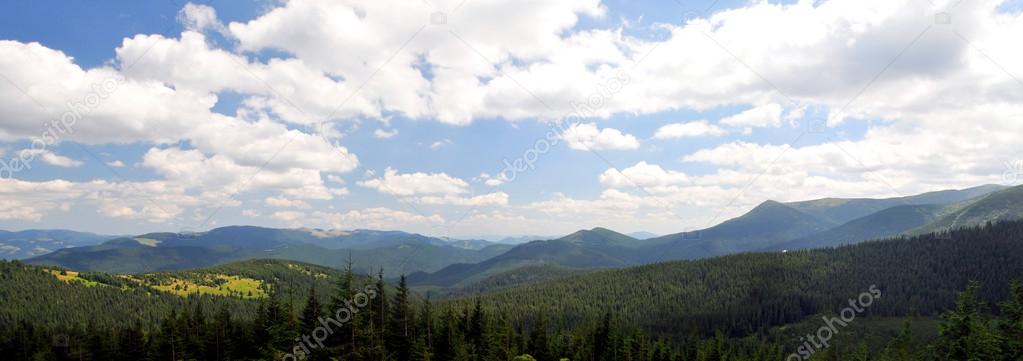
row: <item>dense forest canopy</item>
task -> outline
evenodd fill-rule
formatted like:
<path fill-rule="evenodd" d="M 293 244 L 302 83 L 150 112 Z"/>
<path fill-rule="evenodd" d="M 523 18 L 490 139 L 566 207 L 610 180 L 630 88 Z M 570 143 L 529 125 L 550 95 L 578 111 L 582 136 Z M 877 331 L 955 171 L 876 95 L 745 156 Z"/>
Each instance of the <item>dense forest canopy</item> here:
<path fill-rule="evenodd" d="M 810 345 L 816 359 L 848 359 L 860 354 L 871 359 L 951 359 L 981 351 L 1004 358 L 1019 354 L 1021 287 L 1011 281 L 1023 277 L 1023 266 L 1017 262 L 1023 254 L 1023 222 L 1007 222 L 949 232 L 867 243 L 833 249 L 779 253 L 753 253 L 704 260 L 672 262 L 619 270 L 602 271 L 460 298 L 437 300 L 410 291 L 403 276 L 392 288 L 381 273 L 372 278 L 307 264 L 272 260 L 248 261 L 198 270 L 128 276 L 71 272 L 12 262 L 0 262 L 2 351 L 16 359 L 164 360 L 293 359 L 329 360 L 340 356 L 347 360 L 507 360 L 524 355 L 540 360 L 781 360 Z M 818 329 L 820 316 L 836 314 L 863 293 L 877 294 L 869 306 L 857 312 L 856 319 L 836 347 L 816 347 L 793 332 Z M 258 281 L 258 294 L 222 291 L 236 280 Z M 922 327 L 869 328 L 910 316 Z M 874 335 L 872 344 L 849 341 L 850 334 Z M 193 293 L 167 288 L 167 284 L 187 285 Z"/>

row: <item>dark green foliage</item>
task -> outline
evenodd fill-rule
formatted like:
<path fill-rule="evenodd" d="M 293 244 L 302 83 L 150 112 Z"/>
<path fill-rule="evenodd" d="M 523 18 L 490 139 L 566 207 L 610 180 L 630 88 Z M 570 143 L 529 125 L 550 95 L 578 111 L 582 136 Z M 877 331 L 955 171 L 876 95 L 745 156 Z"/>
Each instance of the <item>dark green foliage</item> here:
<path fill-rule="evenodd" d="M 576 325 L 598 319 L 609 310 L 614 310 L 624 321 L 659 335 L 679 335 L 695 331 L 706 336 L 719 330 L 730 336 L 751 334 L 772 326 L 788 324 L 817 314 L 838 312 L 851 299 L 874 285 L 884 294 L 867 312 L 871 316 L 900 317 L 910 314 L 937 316 L 956 300 L 956 294 L 972 279 L 987 285 L 977 296 L 989 303 L 1006 297 L 1004 286 L 1014 279 L 1023 279 L 1023 221 L 1000 224 L 904 239 L 873 242 L 833 249 L 776 253 L 744 254 L 703 260 L 674 262 L 617 270 L 599 271 L 545 283 L 541 286 L 525 286 L 482 295 L 483 303 L 513 315 L 534 315 L 542 310 L 568 325 Z"/>
<path fill-rule="evenodd" d="M 430 301 L 419 301 L 400 278 L 396 289 L 385 284 L 381 271 L 373 281 L 355 277 L 350 267 L 343 272 L 331 271 L 322 279 L 311 265 L 264 261 L 225 266 L 215 272 L 242 273 L 258 279 L 293 279 L 303 287 L 271 283 L 269 297 L 256 300 L 217 296 L 166 299 L 161 294 L 125 291 L 115 287 L 66 284 L 32 266 L 0 261 L 0 296 L 6 301 L 47 297 L 47 292 L 67 292 L 70 310 L 49 321 L 23 306 L 3 304 L 0 334 L 0 354 L 6 360 L 367 360 L 505 361 L 509 360 L 642 361 L 729 361 L 784 360 L 799 343 L 779 335 L 797 323 L 820 326 L 819 314 L 832 314 L 875 281 L 884 294 L 855 323 L 866 326 L 881 316 L 936 315 L 945 311 L 939 337 L 920 342 L 909 323 L 890 333 L 881 345 L 853 338 L 814 353 L 812 360 L 1018 360 L 1023 288 L 1007 280 L 1020 274 L 1019 258 L 1023 221 L 958 231 L 944 235 L 872 243 L 832 250 L 778 254 L 752 254 L 695 262 L 679 262 L 588 275 L 439 304 L 439 315 Z M 323 324 L 319 320 L 342 308 L 357 311 L 321 347 L 307 339 Z M 149 318 L 109 315 L 125 311 L 129 305 L 162 309 Z M 78 320 L 67 316 L 82 308 L 95 312 Z M 100 293 L 94 298 L 73 295 L 100 289 L 118 293 Z M 363 306 L 352 306 L 360 294 L 373 294 Z M 107 302 L 118 297 L 125 299 L 119 309 L 110 309 Z"/>

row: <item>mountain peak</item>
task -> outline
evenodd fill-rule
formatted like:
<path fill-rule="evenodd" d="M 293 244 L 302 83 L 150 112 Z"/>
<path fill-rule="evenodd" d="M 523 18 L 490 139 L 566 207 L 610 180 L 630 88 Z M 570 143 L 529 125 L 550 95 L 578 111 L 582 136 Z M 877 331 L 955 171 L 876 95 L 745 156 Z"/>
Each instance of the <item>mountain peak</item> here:
<path fill-rule="evenodd" d="M 780 202 L 772 200 L 768 200 L 763 202 L 757 206 L 751 211 L 778 209 L 782 208 L 787 209 L 792 209 L 792 208 Z"/>

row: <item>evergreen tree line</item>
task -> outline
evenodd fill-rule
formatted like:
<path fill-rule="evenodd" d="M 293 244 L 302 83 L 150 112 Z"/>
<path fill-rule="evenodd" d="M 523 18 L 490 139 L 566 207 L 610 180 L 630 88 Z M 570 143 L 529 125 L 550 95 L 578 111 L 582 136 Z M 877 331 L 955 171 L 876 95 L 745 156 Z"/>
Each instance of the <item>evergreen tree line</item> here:
<path fill-rule="evenodd" d="M 191 308 L 175 309 L 155 327 L 146 328 L 137 323 L 123 327 L 100 328 L 93 325 L 82 328 L 58 330 L 35 327 L 31 322 L 23 322 L 0 335 L 0 354 L 11 360 L 155 360 L 262 360 L 529 361 L 566 360 L 597 361 L 697 361 L 792 360 L 793 345 L 786 340 L 771 340 L 757 337 L 729 338 L 721 332 L 705 337 L 693 334 L 679 341 L 651 337 L 608 312 L 586 325 L 570 327 L 551 323 L 551 317 L 541 314 L 518 318 L 484 305 L 479 299 L 462 308 L 450 303 L 437 310 L 431 300 L 415 301 L 402 276 L 396 288 L 388 288 L 381 273 L 372 284 L 361 286 L 349 269 L 335 284 L 326 303 L 313 287 L 301 305 L 278 293 L 260 301 L 251 319 L 233 317 L 226 304 L 211 312 L 198 302 Z M 905 361 L 956 360 L 1018 361 L 1023 358 L 1023 283 L 1011 283 L 1006 300 L 997 305 L 999 317 L 978 296 L 981 287 L 974 281 L 961 293 L 955 306 L 943 314 L 938 339 L 922 343 L 914 341 L 909 324 L 882 349 L 832 347 L 818 351 L 809 360 Z M 320 342 L 309 340 L 335 309 L 348 307 L 361 289 L 375 294 L 353 317 Z"/>
<path fill-rule="evenodd" d="M 624 320 L 657 336 L 675 337 L 696 331 L 704 337 L 722 331 L 728 337 L 739 337 L 759 332 L 765 328 L 794 323 L 813 315 L 832 312 L 871 285 L 876 285 L 884 295 L 866 311 L 867 316 L 902 317 L 911 314 L 934 318 L 956 302 L 957 294 L 974 280 L 983 285 L 976 296 L 988 303 L 1006 299 L 1006 285 L 1023 277 L 1023 222 L 1003 222 L 949 232 L 865 243 L 837 248 L 773 253 L 751 253 L 693 261 L 682 261 L 589 273 L 529 286 L 501 290 L 481 295 L 484 305 L 516 315 L 533 315 L 544 311 L 557 322 L 571 326 L 588 324 L 610 310 L 622 316 Z M 461 306 L 475 301 L 463 298 L 447 301 Z"/>

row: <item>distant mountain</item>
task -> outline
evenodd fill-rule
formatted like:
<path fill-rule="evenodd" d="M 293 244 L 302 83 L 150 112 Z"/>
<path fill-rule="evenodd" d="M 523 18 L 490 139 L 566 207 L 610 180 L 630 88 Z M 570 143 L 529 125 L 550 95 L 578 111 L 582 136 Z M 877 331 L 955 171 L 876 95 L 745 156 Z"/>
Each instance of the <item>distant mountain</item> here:
<path fill-rule="evenodd" d="M 829 198 L 807 201 L 787 203 L 791 207 L 824 220 L 837 224 L 842 224 L 895 206 L 916 205 L 930 205 L 951 204 L 965 201 L 1006 189 L 1007 187 L 996 185 L 985 185 L 961 190 L 945 190 L 904 197 L 881 199 L 867 199 L 863 198 L 853 199 Z"/>
<path fill-rule="evenodd" d="M 637 232 L 629 233 L 628 236 L 640 240 L 644 240 L 658 237 L 658 235 L 653 233 L 640 231 L 642 232 Z"/>
<path fill-rule="evenodd" d="M 740 253 L 832 247 L 903 234 L 945 219 L 950 223 L 956 222 L 952 216 L 972 212 L 970 216 L 958 216 L 963 219 L 1000 220 L 1023 218 L 1023 205 L 1018 212 L 1013 210 L 1014 193 L 1000 186 L 982 186 L 961 190 L 938 191 L 907 197 L 883 199 L 841 199 L 835 198 L 789 203 L 766 201 L 743 215 L 707 229 L 649 238 L 633 237 L 601 228 L 581 231 L 553 240 L 530 242 L 516 247 L 504 254 L 476 264 L 454 264 L 433 273 L 417 273 L 408 277 L 412 285 L 462 289 L 504 273 L 514 275 L 521 268 L 530 267 L 529 277 L 518 276 L 514 279 L 552 279 L 562 272 L 555 272 L 549 277 L 537 274 L 559 268 L 576 269 L 615 268 L 682 259 L 698 259 Z M 975 225 L 980 223 L 972 221 L 962 225 Z"/>
<path fill-rule="evenodd" d="M 492 242 L 503 244 L 509 244 L 516 245 L 538 240 L 546 240 L 559 238 L 561 236 L 550 236 L 528 235 L 524 235 L 522 236 L 498 237 L 492 239 Z"/>
<path fill-rule="evenodd" d="M 744 215 L 705 230 L 683 233 L 647 240 L 654 243 L 665 243 L 655 253 L 657 258 L 649 261 L 680 259 L 692 259 L 754 251 L 824 247 L 854 243 L 871 239 L 897 235 L 926 225 L 957 208 L 991 194 L 1005 191 L 1006 186 L 986 185 L 960 190 L 945 190 L 904 197 L 881 199 L 852 199 L 830 198 L 799 202 L 783 203 L 767 201 Z"/>
<path fill-rule="evenodd" d="M 976 226 L 991 222 L 1023 219 L 1023 186 L 1017 186 L 989 194 L 973 202 L 963 204 L 934 222 L 913 230 L 908 233 L 917 234 L 954 229 L 962 227 Z"/>
<path fill-rule="evenodd" d="M 789 250 L 832 247 L 844 245 L 901 234 L 905 232 L 928 224 L 936 220 L 941 212 L 948 206 L 938 205 L 909 205 L 893 207 L 856 219 L 837 227 L 805 237 L 771 246 L 767 250 Z"/>
<path fill-rule="evenodd" d="M 446 244 L 456 247 L 466 249 L 477 250 L 485 248 L 491 246 L 501 244 L 498 243 L 480 239 L 462 239 L 446 238 L 442 238 Z"/>
<path fill-rule="evenodd" d="M 250 249 L 269 249 L 291 244 L 304 244 L 313 245 L 328 249 L 369 249 L 407 244 L 429 244 L 441 246 L 449 244 L 442 239 L 398 231 L 352 230 L 325 230 L 305 228 L 299 229 L 281 229 L 250 226 L 228 226 L 197 233 L 153 233 L 141 235 L 133 238 L 138 239 L 154 240 L 164 246 L 206 246 L 211 245 L 226 246 Z"/>
<path fill-rule="evenodd" d="M 726 221 L 716 226 L 703 230 L 669 235 L 644 241 L 655 244 L 645 255 L 644 263 L 680 259 L 693 259 L 758 250 L 777 244 L 827 230 L 837 225 L 833 222 L 815 217 L 788 205 L 773 201 L 767 201 L 740 217 Z"/>
<path fill-rule="evenodd" d="M 503 254 L 481 262 L 472 264 L 454 264 L 433 273 L 420 272 L 409 275 L 408 280 L 411 285 L 422 286 L 453 287 L 466 285 L 492 275 L 528 266 L 547 265 L 580 269 L 620 267 L 632 264 L 635 260 L 637 251 L 642 245 L 640 241 L 626 235 L 602 228 L 596 228 L 591 230 L 583 230 L 555 240 L 535 241 L 517 246 Z"/>
<path fill-rule="evenodd" d="M 98 245 L 69 248 L 26 260 L 30 263 L 65 267 L 76 270 L 122 273 L 133 273 L 176 270 L 211 266 L 227 262 L 258 258 L 288 259 L 326 266 L 340 267 L 351 253 L 359 272 L 370 273 L 382 268 L 388 277 L 418 271 L 434 271 L 454 263 L 482 261 L 508 250 L 510 245 L 493 245 L 478 249 L 467 249 L 453 246 L 441 239 L 394 231 L 330 231 L 303 229 L 279 229 L 245 226 L 231 226 L 198 233 L 156 233 L 114 239 Z"/>
<path fill-rule="evenodd" d="M 94 245 L 116 237 L 68 230 L 27 230 L 18 232 L 0 231 L 0 259 L 11 259 L 15 260 L 29 258 L 52 252 L 59 249 L 79 246 Z"/>

